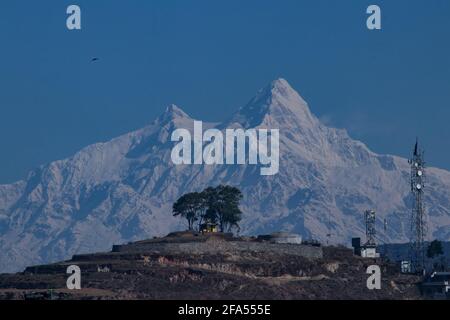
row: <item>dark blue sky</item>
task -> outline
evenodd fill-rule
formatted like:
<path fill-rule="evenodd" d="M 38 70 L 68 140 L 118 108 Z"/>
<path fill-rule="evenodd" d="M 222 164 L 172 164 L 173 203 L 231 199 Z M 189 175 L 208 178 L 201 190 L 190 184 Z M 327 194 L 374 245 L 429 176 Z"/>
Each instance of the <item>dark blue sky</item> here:
<path fill-rule="evenodd" d="M 313 112 L 330 125 L 347 128 L 352 136 L 363 141 L 375 152 L 408 156 L 417 134 L 426 146 L 428 164 L 450 169 L 450 0 L 398 0 L 392 1 L 336 0 L 271 0 L 158 0 L 149 1 L 137 0 L 44 0 L 40 1 L 2 0 L 0 7 L 0 183 L 11 182 L 24 177 L 35 166 L 66 157 L 88 144 L 109 139 L 147 124 L 163 111 L 167 104 L 176 103 L 192 116 L 206 120 L 222 120 L 248 101 L 257 90 L 275 78 L 284 77 L 309 103 Z M 372 3 L 382 7 L 383 31 L 369 31 L 366 27 L 366 9 Z M 66 7 L 76 3 L 82 7 L 82 31 L 66 30 Z M 93 65 L 89 60 L 95 56 L 102 59 Z"/>

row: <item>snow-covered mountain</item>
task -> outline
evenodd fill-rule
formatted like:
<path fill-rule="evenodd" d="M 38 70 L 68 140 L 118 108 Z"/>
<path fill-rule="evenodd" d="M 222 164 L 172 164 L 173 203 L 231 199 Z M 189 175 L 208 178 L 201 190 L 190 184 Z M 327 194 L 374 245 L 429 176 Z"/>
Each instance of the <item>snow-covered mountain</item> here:
<path fill-rule="evenodd" d="M 238 186 L 244 194 L 242 209 L 244 213 L 241 232 L 247 234 L 266 233 L 281 230 L 296 232 L 306 237 L 334 243 L 347 243 L 352 236 L 364 235 L 363 214 L 365 209 L 377 210 L 379 241 L 407 241 L 410 214 L 409 171 L 407 160 L 399 157 L 372 153 L 363 143 L 351 139 L 345 130 L 330 128 L 321 123 L 311 112 L 305 101 L 282 78 L 265 87 L 245 106 L 223 123 L 203 123 L 204 128 L 264 128 L 280 130 L 280 172 L 273 176 L 260 176 L 260 167 L 247 165 L 188 165 L 176 166 L 172 164 L 170 156 L 174 143 L 170 141 L 171 133 L 177 128 L 193 128 L 193 119 L 176 106 L 169 106 L 165 113 L 148 126 L 106 142 L 88 146 L 70 158 L 53 162 L 32 171 L 24 181 L 0 186 L 0 272 L 17 271 L 28 265 L 65 259 L 76 253 L 83 253 L 109 249 L 112 244 L 158 236 L 184 227 L 184 221 L 171 216 L 171 204 L 184 193 L 223 183 Z M 428 168 L 426 197 L 430 237 L 450 240 L 450 172 L 434 168 Z M 381 226 L 385 218 L 388 223 L 387 231 Z"/>

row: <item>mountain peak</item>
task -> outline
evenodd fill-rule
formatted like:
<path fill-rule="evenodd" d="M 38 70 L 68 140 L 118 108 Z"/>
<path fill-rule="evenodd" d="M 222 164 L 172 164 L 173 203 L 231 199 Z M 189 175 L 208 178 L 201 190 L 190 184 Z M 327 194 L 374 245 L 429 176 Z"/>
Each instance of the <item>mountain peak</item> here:
<path fill-rule="evenodd" d="M 270 93 L 276 95 L 276 94 L 287 95 L 296 93 L 295 91 L 287 81 L 283 78 L 279 78 L 277 79 L 272 81 L 266 89 L 266 90 L 269 89 Z"/>
<path fill-rule="evenodd" d="M 265 87 L 259 90 L 255 97 L 251 99 L 249 103 L 238 111 L 231 121 L 239 123 L 245 127 L 255 127 L 261 124 L 266 120 L 271 122 L 276 121 L 284 123 L 298 120 L 297 122 L 302 123 L 314 121 L 312 115 L 306 102 L 291 86 L 284 78 L 278 78 Z"/>
<path fill-rule="evenodd" d="M 190 119 L 190 116 L 186 113 L 180 108 L 174 104 L 172 104 L 167 106 L 163 114 L 162 114 L 158 117 L 157 122 L 160 124 L 164 124 L 166 123 L 175 121 L 179 119 Z"/>
<path fill-rule="evenodd" d="M 260 90 L 259 94 L 264 95 L 271 98 L 272 100 L 283 99 L 287 102 L 291 102 L 290 104 L 306 104 L 305 100 L 300 96 L 298 92 L 294 89 L 292 87 L 288 82 L 288 81 L 283 78 L 279 78 L 274 80 L 267 86 L 264 89 Z"/>
<path fill-rule="evenodd" d="M 183 110 L 176 105 L 174 104 L 170 104 L 170 105 L 166 107 L 165 114 L 167 114 L 171 116 L 176 118 L 181 117 L 186 118 L 184 117 L 189 117 Z"/>
<path fill-rule="evenodd" d="M 28 265 L 68 259 L 78 252 L 103 250 L 113 243 L 127 242 L 170 233 L 184 225 L 170 213 L 171 205 L 183 194 L 200 190 L 211 185 L 231 185 L 239 187 L 245 196 L 241 205 L 246 213 L 242 222 L 242 234 L 267 234 L 282 229 L 334 243 L 348 242 L 350 237 L 358 236 L 364 232 L 360 209 L 370 207 L 380 213 L 380 217 L 395 225 L 381 235 L 388 241 L 403 242 L 407 240 L 406 222 L 398 217 L 407 216 L 409 193 L 409 169 L 406 159 L 373 154 L 362 144 L 335 130 L 326 130 L 310 112 L 305 102 L 285 80 L 277 79 L 269 84 L 235 115 L 234 123 L 223 122 L 218 129 L 247 128 L 279 129 L 280 171 L 276 177 L 259 176 L 255 167 L 247 161 L 241 165 L 174 165 L 170 159 L 174 144 L 170 138 L 175 128 L 193 129 L 193 119 L 175 105 L 168 106 L 165 112 L 152 125 L 102 144 L 91 145 L 72 157 L 41 167 L 23 182 L 0 186 L 0 272 L 16 272 Z M 430 236 L 444 240 L 450 239 L 450 208 L 445 204 L 450 203 L 450 173 L 429 167 L 429 207 L 433 209 L 429 216 Z M 203 129 L 214 125 L 203 122 Z M 326 234 L 334 235 L 331 240 Z"/>

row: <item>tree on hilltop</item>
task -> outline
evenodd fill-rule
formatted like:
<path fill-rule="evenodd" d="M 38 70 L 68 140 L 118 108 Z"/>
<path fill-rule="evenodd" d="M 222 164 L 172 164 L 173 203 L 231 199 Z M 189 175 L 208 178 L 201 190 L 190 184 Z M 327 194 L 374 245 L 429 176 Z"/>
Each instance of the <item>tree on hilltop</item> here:
<path fill-rule="evenodd" d="M 442 244 L 439 240 L 433 240 L 428 247 L 427 252 L 427 257 L 429 258 L 433 258 L 437 256 L 442 255 L 444 254 Z"/>
<path fill-rule="evenodd" d="M 201 193 L 193 192 L 195 193 L 189 193 L 184 195 L 177 200 L 173 205 L 173 216 L 180 216 L 186 219 L 188 223 L 188 230 L 194 230 L 194 224 L 200 217 L 200 213 L 202 210 L 202 197 Z"/>
<path fill-rule="evenodd" d="M 193 230 L 195 222 L 198 222 L 198 231 L 204 223 L 218 224 L 221 232 L 230 232 L 234 228 L 239 229 L 239 223 L 242 218 L 242 212 L 239 207 L 240 202 L 244 196 L 238 188 L 224 185 L 216 187 L 208 187 L 200 193 L 189 193 L 179 198 L 173 206 L 173 212 L 174 216 L 180 216 L 187 219 L 189 230 Z"/>

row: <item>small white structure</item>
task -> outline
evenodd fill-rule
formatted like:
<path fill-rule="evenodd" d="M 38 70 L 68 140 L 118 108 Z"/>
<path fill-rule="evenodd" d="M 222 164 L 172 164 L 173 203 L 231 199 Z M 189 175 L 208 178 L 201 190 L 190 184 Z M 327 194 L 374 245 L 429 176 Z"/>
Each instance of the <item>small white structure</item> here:
<path fill-rule="evenodd" d="M 278 232 L 271 234 L 271 236 L 270 241 L 274 243 L 285 244 L 301 244 L 302 242 L 302 238 L 300 235 L 291 233 L 283 232 Z"/>
<path fill-rule="evenodd" d="M 110 270 L 109 266 L 104 265 L 106 266 L 99 265 L 101 266 L 97 266 L 97 272 L 102 273 L 109 273 L 110 271 Z"/>
<path fill-rule="evenodd" d="M 404 260 L 405 261 L 401 261 L 401 273 L 406 273 L 404 274 L 410 273 L 412 272 L 411 263 L 410 261 Z"/>
<path fill-rule="evenodd" d="M 379 258 L 380 256 L 380 254 L 376 252 L 376 247 L 362 247 L 361 250 L 361 257 L 366 258 Z"/>

